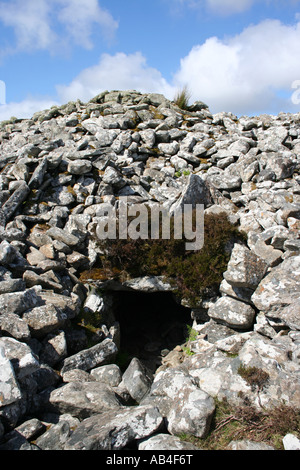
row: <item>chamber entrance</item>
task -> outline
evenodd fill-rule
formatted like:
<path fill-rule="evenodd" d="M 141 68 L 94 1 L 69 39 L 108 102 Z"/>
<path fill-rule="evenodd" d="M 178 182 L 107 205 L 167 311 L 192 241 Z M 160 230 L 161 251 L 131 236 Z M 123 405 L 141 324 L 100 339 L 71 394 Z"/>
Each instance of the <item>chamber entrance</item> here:
<path fill-rule="evenodd" d="M 192 325 L 191 314 L 191 310 L 180 305 L 176 301 L 172 293 L 168 292 L 146 293 L 133 291 L 127 292 L 117 292 L 114 315 L 120 325 L 121 339 L 120 350 L 122 355 L 128 355 L 128 358 L 137 357 L 148 367 L 153 371 L 161 365 L 161 359 L 164 356 L 177 345 L 183 344 L 186 340 L 188 333 L 187 325 Z"/>

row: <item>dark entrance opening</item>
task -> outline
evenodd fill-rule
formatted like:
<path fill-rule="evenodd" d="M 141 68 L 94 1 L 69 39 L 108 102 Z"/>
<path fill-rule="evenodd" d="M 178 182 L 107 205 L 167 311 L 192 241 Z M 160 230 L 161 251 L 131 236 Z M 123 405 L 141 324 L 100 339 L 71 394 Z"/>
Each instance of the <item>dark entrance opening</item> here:
<path fill-rule="evenodd" d="M 180 305 L 175 299 L 172 293 L 166 292 L 147 293 L 132 291 L 122 291 L 117 294 L 117 301 L 115 307 L 115 318 L 120 323 L 121 341 L 120 349 L 123 354 L 128 355 L 128 359 L 135 357 L 139 358 L 146 366 L 153 370 L 160 366 L 162 357 L 176 346 L 183 344 L 186 340 L 188 334 L 188 330 L 187 326 L 192 324 L 191 314 L 191 310 Z"/>

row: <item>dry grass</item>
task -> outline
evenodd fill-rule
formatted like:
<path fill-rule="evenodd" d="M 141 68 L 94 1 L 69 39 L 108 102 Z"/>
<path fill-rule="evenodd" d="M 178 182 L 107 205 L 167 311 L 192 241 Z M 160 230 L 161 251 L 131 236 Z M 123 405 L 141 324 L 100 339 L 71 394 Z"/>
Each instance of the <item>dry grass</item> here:
<path fill-rule="evenodd" d="M 174 98 L 174 102 L 180 109 L 184 110 L 188 110 L 189 105 L 189 101 L 191 97 L 191 95 L 186 86 L 183 89 L 178 91 Z"/>
<path fill-rule="evenodd" d="M 199 439 L 192 436 L 182 436 L 183 439 L 189 441 L 203 449 L 212 450 L 225 450 L 232 441 L 239 440 L 248 440 L 265 443 L 273 447 L 278 450 L 283 450 L 282 438 L 288 433 L 292 433 L 300 438 L 300 410 L 294 409 L 285 405 L 281 405 L 268 410 L 258 410 L 251 406 L 246 406 L 234 408 L 225 401 L 217 403 L 215 417 L 209 434 L 206 439 Z"/>

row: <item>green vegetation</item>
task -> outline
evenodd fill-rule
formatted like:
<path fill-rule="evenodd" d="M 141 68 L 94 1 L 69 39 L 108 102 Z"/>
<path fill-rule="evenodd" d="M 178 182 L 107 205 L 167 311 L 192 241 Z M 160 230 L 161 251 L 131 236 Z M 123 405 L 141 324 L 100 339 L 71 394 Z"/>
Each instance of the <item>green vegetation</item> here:
<path fill-rule="evenodd" d="M 175 177 L 178 178 L 182 176 L 182 175 L 187 176 L 191 175 L 190 174 L 190 171 L 188 170 L 184 170 L 182 171 L 180 170 L 175 173 Z"/>
<path fill-rule="evenodd" d="M 190 341 L 191 342 L 196 340 L 198 335 L 197 331 L 193 329 L 190 325 L 186 325 L 188 336 L 186 339 L 186 343 L 185 344 L 182 348 L 184 353 L 188 356 L 190 356 L 194 355 L 194 353 L 191 349 Z"/>
<path fill-rule="evenodd" d="M 185 245 L 186 239 L 177 240 L 172 237 L 174 230 L 174 222 L 171 218 L 171 240 L 160 239 L 156 240 L 150 238 L 146 240 L 139 239 L 135 240 L 130 239 L 124 240 L 119 239 L 100 241 L 99 251 L 105 252 L 91 271 L 86 271 L 81 274 L 81 280 L 85 281 L 89 279 L 101 280 L 114 278 L 122 282 L 131 278 L 146 276 L 165 276 L 174 287 L 174 291 L 178 296 L 187 300 L 192 304 L 196 305 L 202 299 L 217 291 L 223 278 L 223 274 L 227 267 L 230 256 L 228 244 L 244 238 L 235 226 L 230 223 L 226 215 L 218 215 L 213 214 L 205 216 L 204 225 L 204 247 L 199 251 L 186 251 Z"/>
<path fill-rule="evenodd" d="M 189 325 L 185 326 L 187 327 L 188 335 L 187 342 L 190 341 L 195 341 L 197 338 L 198 334 L 196 330 L 194 329 Z"/>
<path fill-rule="evenodd" d="M 209 434 L 205 439 L 200 439 L 193 436 L 183 435 L 179 436 L 182 440 L 190 442 L 202 449 L 211 450 L 225 450 L 232 440 L 249 440 L 257 442 L 263 442 L 273 447 L 278 450 L 283 450 L 282 438 L 288 433 L 292 433 L 300 438 L 300 410 L 292 408 L 283 404 L 277 407 L 261 411 L 251 406 L 236 407 L 230 406 L 226 400 L 216 402 L 216 410 Z"/>

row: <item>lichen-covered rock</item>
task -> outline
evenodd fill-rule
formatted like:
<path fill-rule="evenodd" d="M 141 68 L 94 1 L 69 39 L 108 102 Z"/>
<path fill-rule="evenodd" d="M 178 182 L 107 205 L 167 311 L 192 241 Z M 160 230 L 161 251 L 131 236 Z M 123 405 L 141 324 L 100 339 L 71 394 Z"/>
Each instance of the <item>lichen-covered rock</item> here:
<path fill-rule="evenodd" d="M 189 444 L 181 444 L 173 433 L 186 433 L 204 437 L 210 426 L 214 399 L 227 399 L 231 405 L 278 406 L 283 404 L 299 409 L 300 324 L 299 317 L 300 143 L 299 115 L 286 114 L 238 118 L 228 111 L 212 115 L 205 104 L 197 102 L 184 111 L 161 95 L 127 91 L 104 91 L 87 103 L 78 101 L 37 113 L 31 119 L 15 120 L 0 124 L 0 363 L 0 449 L 120 449 L 130 447 L 189 449 Z M 192 262 L 187 269 L 192 286 L 199 270 L 204 283 L 217 271 L 218 281 L 194 292 L 191 300 L 180 294 L 181 262 L 168 278 L 160 276 L 156 269 L 163 260 L 149 260 L 149 272 L 123 273 L 121 263 L 106 269 L 110 253 L 100 245 L 97 231 L 105 210 L 119 210 L 122 197 L 127 197 L 128 206 L 145 203 L 148 211 L 161 206 L 171 214 L 186 204 L 205 206 L 205 215 L 229 221 L 233 229 L 223 251 L 208 263 L 208 272 Z M 192 306 L 193 333 L 189 338 L 177 337 L 169 343 L 173 318 L 154 331 L 155 323 L 142 309 L 131 326 L 125 310 L 120 314 L 122 291 L 131 296 L 134 304 L 136 295 L 175 298 L 178 306 Z M 49 426 L 33 445 L 28 424 L 28 436 L 21 433 L 29 416 L 43 415 L 45 408 L 55 415 L 42 417 Z M 122 348 L 127 326 L 131 328 L 132 345 L 139 343 L 133 354 L 136 358 L 124 373 L 118 361 L 124 359 Z M 164 323 L 164 312 L 171 307 L 158 300 L 153 309 Z M 73 418 L 62 425 L 62 414 L 66 409 L 81 419 Z M 153 379 L 142 367 L 144 361 L 156 370 Z M 253 445 L 244 442 L 232 444 L 237 448 Z M 134 262 L 135 252 L 130 251 L 130 262 Z M 208 239 L 201 255 L 205 258 Z M 122 255 L 128 255 L 126 243 Z M 249 382 L 249 370 L 255 373 Z M 140 406 L 131 407 L 134 399 Z"/>
<path fill-rule="evenodd" d="M 121 409 L 113 410 L 96 415 L 86 419 L 81 422 L 65 445 L 65 450 L 120 450 L 133 441 L 145 438 L 151 435 L 159 430 L 163 423 L 163 419 L 157 408 L 150 406 L 140 406 L 132 408 L 125 407 Z"/>
<path fill-rule="evenodd" d="M 41 300 L 39 296 L 40 288 L 36 287 L 27 290 L 18 292 L 2 294 L 0 296 L 0 314 L 13 313 L 19 315 L 32 308 L 36 307 L 41 304 Z"/>
<path fill-rule="evenodd" d="M 233 248 L 227 270 L 224 274 L 225 280 L 230 284 L 236 287 L 252 289 L 254 290 L 266 273 L 268 265 L 265 261 L 253 253 L 246 247 L 236 243 Z"/>
<path fill-rule="evenodd" d="M 276 449 L 272 446 L 266 444 L 248 440 L 242 440 L 238 441 L 233 441 L 227 446 L 227 450 L 234 450 L 253 451 L 269 451 L 274 450 Z"/>
<path fill-rule="evenodd" d="M 120 401 L 111 387 L 106 384 L 92 381 L 93 382 L 70 382 L 51 392 L 49 399 L 49 403 L 52 408 L 62 413 L 66 413 L 78 418 L 83 419 L 94 414 L 98 414 L 112 408 L 119 408 L 121 405 Z"/>
<path fill-rule="evenodd" d="M 156 451 L 163 450 L 167 451 L 172 450 L 194 450 L 192 451 L 200 450 L 200 448 L 175 436 L 167 434 L 158 434 L 154 436 L 147 438 L 143 440 L 139 443 L 138 450 Z"/>
<path fill-rule="evenodd" d="M 174 213 L 179 209 L 183 210 L 184 206 L 191 203 L 194 209 L 198 203 L 200 205 L 204 204 L 204 208 L 209 206 L 212 202 L 209 187 L 205 181 L 198 175 L 191 174 L 180 198 L 171 208 L 171 212 Z"/>
<path fill-rule="evenodd" d="M 120 384 L 122 380 L 122 373 L 119 367 L 115 364 L 109 364 L 103 366 L 97 367 L 91 370 L 90 373 L 91 379 L 99 382 L 103 382 L 111 386 L 112 387 L 118 387 Z"/>
<path fill-rule="evenodd" d="M 229 327 L 244 330 L 250 329 L 253 324 L 255 316 L 255 310 L 249 305 L 236 299 L 226 296 L 219 299 L 214 305 L 210 307 L 208 311 L 208 315 L 217 322 L 221 323 Z"/>
<path fill-rule="evenodd" d="M 27 324 L 33 337 L 43 337 L 47 334 L 63 326 L 67 319 L 67 315 L 61 310 L 54 305 L 48 305 L 46 304 L 32 309 L 24 313 L 23 319 Z"/>
<path fill-rule="evenodd" d="M 2 346 L 0 349 L 0 408 L 15 402 L 21 399 L 21 392 L 18 383 L 16 379 L 14 370 L 10 360 L 6 357 L 4 348 Z"/>
<path fill-rule="evenodd" d="M 39 369 L 40 365 L 37 357 L 26 343 L 20 342 L 13 338 L 7 337 L 2 337 L 0 340 L 0 346 L 5 352 L 6 357 L 10 360 L 15 372 L 17 379 L 19 380 L 29 376 Z"/>
<path fill-rule="evenodd" d="M 65 359 L 63 365 L 61 372 L 63 374 L 70 370 L 75 369 L 79 369 L 87 371 L 113 361 L 117 353 L 117 347 L 114 342 L 107 338 L 100 343 L 90 348 L 83 350 L 76 354 Z"/>
<path fill-rule="evenodd" d="M 154 379 L 149 395 L 150 403 L 156 403 L 161 413 L 168 419 L 168 430 L 171 434 L 178 435 L 182 433 L 191 434 L 200 437 L 206 437 L 215 408 L 214 400 L 205 392 L 198 388 L 194 379 L 184 369 L 178 368 L 171 368 L 167 370 L 159 372 Z M 163 407 L 161 407 L 161 398 L 164 398 Z"/>
<path fill-rule="evenodd" d="M 215 410 L 215 404 L 213 398 L 203 391 L 195 388 L 195 389 L 184 394 L 182 402 L 175 401 L 168 415 L 168 430 L 171 434 L 178 435 L 183 434 L 192 435 L 201 438 L 206 437 L 210 428 L 211 421 Z"/>
<path fill-rule="evenodd" d="M 142 363 L 136 358 L 133 358 L 130 363 L 126 370 L 123 374 L 122 379 L 120 386 L 124 386 L 128 391 L 133 399 L 139 403 L 141 402 L 145 395 L 149 392 L 152 382 L 150 375 L 146 370 Z"/>
<path fill-rule="evenodd" d="M 300 297 L 299 289 L 300 273 L 300 256 L 294 256 L 285 260 L 277 267 L 276 267 L 261 281 L 253 295 L 252 300 L 254 304 L 259 310 L 264 312 L 268 317 L 280 320 L 281 310 L 296 301 L 299 301 Z"/>

